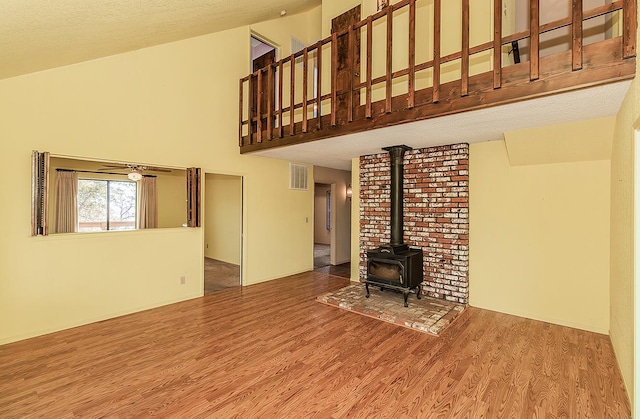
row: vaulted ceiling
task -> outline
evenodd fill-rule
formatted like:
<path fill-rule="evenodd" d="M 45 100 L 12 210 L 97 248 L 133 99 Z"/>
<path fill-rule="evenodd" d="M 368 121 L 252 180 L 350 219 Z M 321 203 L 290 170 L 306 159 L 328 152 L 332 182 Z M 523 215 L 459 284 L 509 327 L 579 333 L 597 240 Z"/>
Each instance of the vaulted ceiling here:
<path fill-rule="evenodd" d="M 282 10 L 286 10 L 289 15 L 308 10 L 321 4 L 321 0 L 115 0 L 108 1 L 90 0 L 2 0 L 0 4 L 0 79 L 61 66 L 206 34 L 267 20 L 278 18 Z"/>

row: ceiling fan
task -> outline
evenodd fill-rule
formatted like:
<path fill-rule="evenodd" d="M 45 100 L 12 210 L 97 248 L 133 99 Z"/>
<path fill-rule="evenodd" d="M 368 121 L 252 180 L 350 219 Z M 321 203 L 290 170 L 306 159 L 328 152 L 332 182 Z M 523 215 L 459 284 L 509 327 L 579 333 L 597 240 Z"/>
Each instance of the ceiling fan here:
<path fill-rule="evenodd" d="M 127 177 L 131 180 L 137 181 L 143 178 L 142 172 L 157 172 L 170 173 L 173 171 L 170 169 L 151 166 L 131 164 L 104 164 L 102 168 L 98 170 L 104 171 L 111 170 L 124 170 L 128 172 Z"/>

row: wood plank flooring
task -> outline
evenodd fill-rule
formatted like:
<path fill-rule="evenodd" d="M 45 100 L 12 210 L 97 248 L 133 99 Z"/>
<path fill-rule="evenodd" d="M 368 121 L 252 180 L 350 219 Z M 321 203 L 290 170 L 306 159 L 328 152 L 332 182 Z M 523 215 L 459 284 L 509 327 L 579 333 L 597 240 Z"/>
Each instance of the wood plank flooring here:
<path fill-rule="evenodd" d="M 348 285 L 348 280 L 322 273 L 311 272 L 248 287 L 227 289 L 196 299 L 19 342 L 0 346 L 0 418 L 96 418 L 100 417 L 223 418 L 372 418 L 377 417 L 400 418 L 630 418 L 630 409 L 608 336 L 600 335 L 474 308 L 470 308 L 438 338 L 314 302 L 315 296 Z"/>

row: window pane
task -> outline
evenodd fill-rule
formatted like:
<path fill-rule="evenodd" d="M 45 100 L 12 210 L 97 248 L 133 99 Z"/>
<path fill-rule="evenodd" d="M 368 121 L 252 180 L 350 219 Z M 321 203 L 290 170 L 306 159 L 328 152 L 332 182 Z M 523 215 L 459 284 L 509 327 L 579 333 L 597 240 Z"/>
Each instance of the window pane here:
<path fill-rule="evenodd" d="M 136 208 L 137 186 L 136 182 L 116 181 L 109 181 L 109 230 L 128 230 L 136 228 Z"/>
<path fill-rule="evenodd" d="M 78 231 L 82 232 L 91 231 L 101 231 L 107 229 L 107 210 L 106 206 L 107 200 L 107 181 L 80 179 L 78 182 L 78 216 L 79 226 Z"/>

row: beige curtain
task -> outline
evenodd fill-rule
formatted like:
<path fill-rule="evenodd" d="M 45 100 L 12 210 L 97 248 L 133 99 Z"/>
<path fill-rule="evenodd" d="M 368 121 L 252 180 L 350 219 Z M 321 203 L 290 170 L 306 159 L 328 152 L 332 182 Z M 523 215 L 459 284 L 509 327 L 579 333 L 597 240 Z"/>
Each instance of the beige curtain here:
<path fill-rule="evenodd" d="M 55 189 L 55 210 L 54 231 L 57 233 L 67 233 L 76 232 L 78 223 L 77 205 L 78 183 L 78 176 L 77 172 L 59 171 L 56 174 Z"/>
<path fill-rule="evenodd" d="M 156 181 L 156 177 L 149 177 L 145 176 L 139 181 L 140 191 L 140 206 L 138 227 L 141 229 L 150 228 L 158 228 L 158 205 Z"/>

